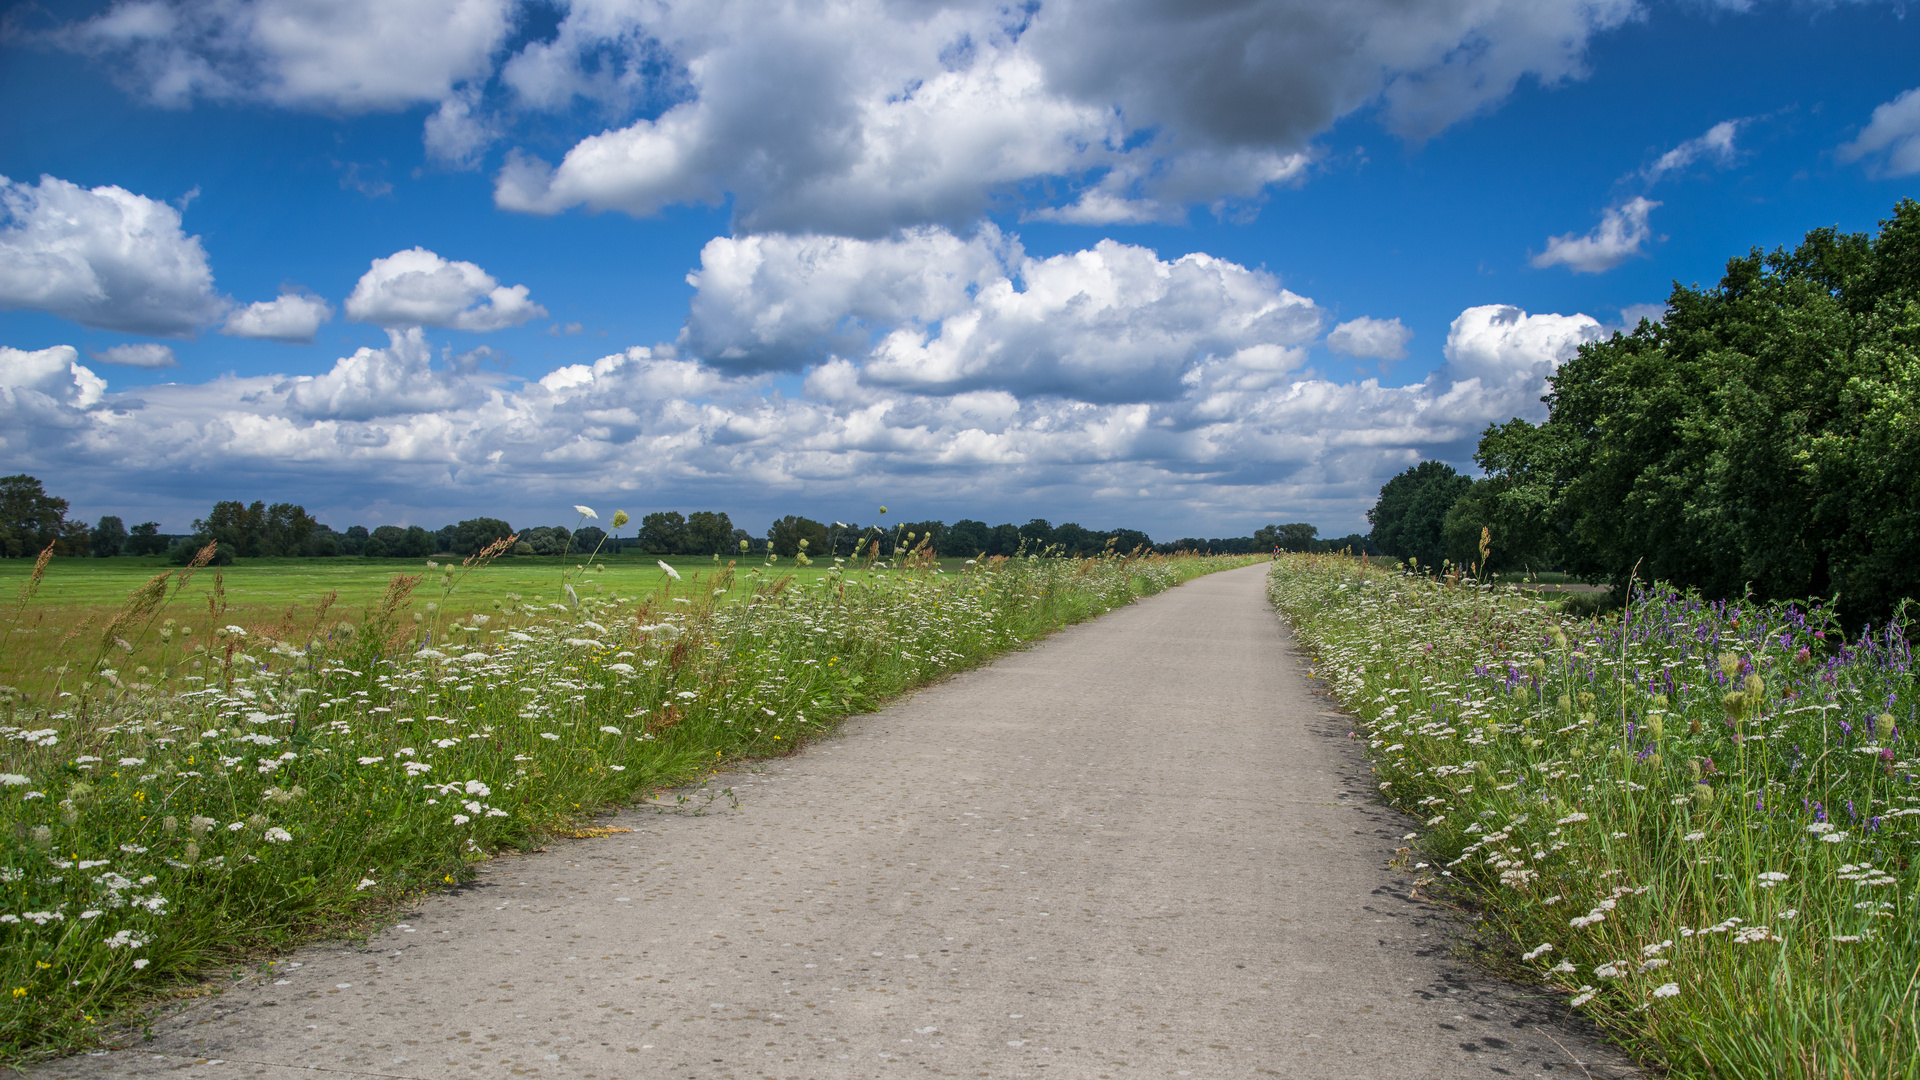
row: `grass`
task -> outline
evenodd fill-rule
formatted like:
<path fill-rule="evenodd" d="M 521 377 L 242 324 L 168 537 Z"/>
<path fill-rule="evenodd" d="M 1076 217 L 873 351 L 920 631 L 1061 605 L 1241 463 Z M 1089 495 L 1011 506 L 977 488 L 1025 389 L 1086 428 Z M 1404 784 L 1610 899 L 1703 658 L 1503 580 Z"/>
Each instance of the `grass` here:
<path fill-rule="evenodd" d="M 1563 991 L 1635 1053 L 1678 1076 L 1909 1077 L 1920 1075 L 1920 942 L 1915 933 L 1915 845 L 1920 842 L 1920 786 L 1912 739 L 1919 703 L 1904 626 L 1881 627 L 1849 639 L 1820 607 L 1711 603 L 1663 588 L 1638 593 L 1624 611 L 1603 619 L 1571 620 L 1557 607 L 1515 591 L 1404 576 L 1354 560 L 1291 556 L 1272 570 L 1268 591 L 1312 653 L 1315 672 L 1360 718 L 1385 798 L 1425 821 L 1424 832 L 1406 837 L 1422 888 L 1466 888 L 1496 934 L 1507 937 L 1520 964 Z"/>
<path fill-rule="evenodd" d="M 426 613 L 426 598 L 482 595 L 486 577 L 515 567 L 438 568 L 439 580 L 397 575 L 353 621 L 319 616 L 252 628 L 189 612 L 202 569 L 180 591 L 177 574 L 140 589 L 112 619 L 69 638 L 50 686 L 33 697 L 5 694 L 0 726 L 0 989 L 0 1059 L 17 1063 L 88 1045 L 110 1020 L 215 966 L 341 930 L 428 888 L 456 884 L 489 854 L 569 831 L 601 809 L 708 773 L 738 759 L 786 753 L 854 711 L 1190 577 L 1255 561 L 1246 557 L 996 559 L 949 574 L 924 557 L 900 567 L 818 568 L 806 575 L 731 568 L 619 579 L 612 570 L 498 592 L 499 606 L 455 618 L 448 606 Z M 37 599 L 15 608 L 9 643 L 41 634 Z"/>
<path fill-rule="evenodd" d="M 159 556 L 56 560 L 36 585 L 33 605 L 11 604 L 31 582 L 36 562 L 31 559 L 0 559 L 0 624 L 11 630 L 0 663 L 0 692 L 24 693 L 35 701 L 54 691 L 76 645 L 93 642 L 129 599 L 157 575 L 171 573 L 165 617 L 174 620 L 176 633 L 206 635 L 230 624 L 280 639 L 320 623 L 358 622 L 378 603 L 396 574 L 423 574 L 428 594 L 413 606 L 424 619 L 431 614 L 453 622 L 473 613 L 498 611 L 529 596 L 558 595 L 563 579 L 590 593 L 647 594 L 669 581 L 662 560 L 682 574 L 713 574 L 723 568 L 712 559 L 632 554 L 598 558 L 501 558 L 489 564 L 486 573 L 463 576 L 451 589 L 438 588 L 432 570 L 458 564 L 454 559 L 276 558 L 248 559 L 188 575 Z M 792 574 L 796 582 L 810 582 L 829 572 L 832 564 L 798 567 L 790 559 L 768 564 L 762 556 L 739 570 L 740 575 Z M 122 668 L 152 667 L 163 640 L 147 638 L 139 655 L 123 658 Z M 963 561 L 944 560 L 941 567 L 957 573 Z"/>

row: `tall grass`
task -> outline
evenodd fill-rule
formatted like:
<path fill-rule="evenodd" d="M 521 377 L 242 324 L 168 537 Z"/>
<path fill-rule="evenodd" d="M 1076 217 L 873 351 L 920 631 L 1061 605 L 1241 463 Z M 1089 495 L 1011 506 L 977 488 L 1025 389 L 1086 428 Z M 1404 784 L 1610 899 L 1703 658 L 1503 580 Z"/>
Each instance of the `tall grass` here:
<path fill-rule="evenodd" d="M 1425 833 L 1407 836 L 1421 887 L 1468 885 L 1494 928 L 1510 937 L 1519 962 L 1564 991 L 1633 1050 L 1682 1076 L 1905 1077 L 1920 1075 L 1920 946 L 1914 922 L 1920 795 L 1914 749 L 1916 690 L 1906 625 L 1872 628 L 1850 639 L 1819 605 L 1712 603 L 1664 588 L 1640 591 L 1611 619 L 1579 621 L 1512 591 L 1401 575 L 1342 558 L 1287 557 L 1269 575 L 1269 593 L 1312 653 L 1316 674 L 1360 716 L 1385 797 L 1425 821 Z"/>
<path fill-rule="evenodd" d="M 782 754 L 847 714 L 1073 622 L 1247 558 L 996 559 L 951 576 L 923 557 L 899 568 L 834 569 L 805 581 L 769 567 L 672 578 L 646 594 L 620 595 L 576 578 L 541 601 L 515 600 L 456 619 L 427 597 L 452 595 L 466 569 L 442 568 L 437 581 L 397 575 L 380 602 L 348 621 L 329 611 L 267 632 L 221 623 L 217 602 L 197 632 L 162 606 L 179 582 L 163 575 L 138 590 L 111 625 L 72 640 L 60 688 L 27 703 L 9 694 L 0 726 L 0 806 L 0 1055 L 16 1061 L 84 1044 L 107 1013 L 210 966 L 335 929 L 423 887 L 456 883 L 491 852 L 525 847 L 606 807 L 706 773 L 735 758 Z M 138 654 L 151 660 L 134 672 L 123 661 Z M 13 621 L 30 623 L 27 598 Z"/>

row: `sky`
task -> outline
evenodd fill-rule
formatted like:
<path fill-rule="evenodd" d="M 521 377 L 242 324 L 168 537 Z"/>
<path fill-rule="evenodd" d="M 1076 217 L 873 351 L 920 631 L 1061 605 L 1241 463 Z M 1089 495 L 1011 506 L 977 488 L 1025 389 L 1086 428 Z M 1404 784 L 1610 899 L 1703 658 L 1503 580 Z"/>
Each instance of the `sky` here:
<path fill-rule="evenodd" d="M 1308 521 L 1330 536 L 1359 531 L 1382 483 L 1426 457 L 1468 470 L 1480 430 L 1514 416 L 1544 419 L 1546 378 L 1583 343 L 1655 318 L 1674 284 L 1712 286 L 1731 256 L 1793 243 L 1816 226 L 1871 232 L 1900 199 L 1920 196 L 1920 32 L 1903 3 L 1794 0 L 1309 0 L 941 2 L 937 0 L 136 0 L 0 3 L 0 473 L 30 472 L 88 521 L 107 513 L 184 532 L 218 499 L 298 502 L 334 528 L 502 517 L 517 526 L 574 522 L 574 504 L 629 511 L 721 509 L 756 534 L 784 513 L 851 522 L 971 518 L 1140 528 L 1159 538 L 1244 535 L 1266 523 Z"/>

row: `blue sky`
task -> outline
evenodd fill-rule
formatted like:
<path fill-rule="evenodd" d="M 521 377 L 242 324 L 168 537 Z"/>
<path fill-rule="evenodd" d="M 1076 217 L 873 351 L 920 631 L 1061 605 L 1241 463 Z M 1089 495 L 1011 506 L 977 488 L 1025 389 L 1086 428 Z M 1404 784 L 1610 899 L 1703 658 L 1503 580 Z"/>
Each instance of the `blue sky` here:
<path fill-rule="evenodd" d="M 1899 4 L 1444 0 L 1411 6 L 1243 0 L 1199 21 L 1131 2 L 1026 4 L 518 3 L 513 0 L 128 0 L 11 7 L 1 36 L 0 471 L 32 471 L 88 518 L 107 512 L 182 528 L 217 497 L 301 501 L 331 524 L 438 523 L 485 512 L 522 525 L 563 521 L 571 505 L 726 510 L 756 532 L 778 513 L 867 521 L 881 502 L 907 517 L 1074 520 L 1172 535 L 1240 535 L 1268 521 L 1311 520 L 1329 534 L 1358 530 L 1381 482 L 1425 455 L 1466 465 L 1478 429 L 1515 414 L 1539 417 L 1543 378 L 1576 347 L 1661 303 L 1673 281 L 1712 284 L 1730 254 L 1795 242 L 1809 227 L 1868 230 L 1920 181 L 1920 30 Z"/>

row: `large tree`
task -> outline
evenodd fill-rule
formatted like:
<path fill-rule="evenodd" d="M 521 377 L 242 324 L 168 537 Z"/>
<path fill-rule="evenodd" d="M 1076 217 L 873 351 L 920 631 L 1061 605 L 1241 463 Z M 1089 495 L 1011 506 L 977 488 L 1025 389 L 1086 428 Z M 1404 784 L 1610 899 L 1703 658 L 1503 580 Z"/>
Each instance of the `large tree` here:
<path fill-rule="evenodd" d="M 0 547 L 6 557 L 35 557 L 51 543 L 56 555 L 85 555 L 89 551 L 91 531 L 83 521 L 67 521 L 68 501 L 47 493 L 39 480 L 25 473 L 0 478 Z"/>
<path fill-rule="evenodd" d="M 1446 514 L 1456 500 L 1473 486 L 1473 481 L 1444 462 L 1425 460 L 1392 478 L 1381 490 L 1377 503 L 1366 515 L 1372 527 L 1371 538 L 1386 555 L 1404 559 L 1414 559 L 1427 568 L 1437 568 L 1446 557 L 1443 529 Z"/>
<path fill-rule="evenodd" d="M 680 554 L 686 538 L 686 518 L 677 511 L 664 511 L 647 514 L 642 518 L 637 540 L 642 549 L 651 555 Z"/>
<path fill-rule="evenodd" d="M 793 557 L 801 550 L 800 541 L 804 539 L 808 542 L 806 548 L 810 555 L 825 555 L 827 551 L 828 530 L 824 524 L 807 518 L 790 515 L 777 520 L 770 526 L 767 536 L 772 553 L 784 557 Z"/>
<path fill-rule="evenodd" d="M 108 515 L 101 517 L 90 534 L 90 549 L 93 556 L 103 558 L 116 556 L 122 553 L 128 538 L 128 533 L 121 517 Z"/>
<path fill-rule="evenodd" d="M 714 511 L 695 511 L 687 516 L 681 548 L 681 553 L 699 556 L 737 554 L 737 545 L 732 542 L 733 525 L 727 513 Z"/>
<path fill-rule="evenodd" d="M 1494 429 L 1482 440 L 1482 462 L 1526 506 L 1529 526 L 1552 538 L 1569 570 L 1622 584 L 1632 571 L 1728 597 L 1790 598 L 1838 593 L 1849 618 L 1881 618 L 1904 597 L 1920 596 L 1920 203 L 1901 201 L 1876 236 L 1815 229 L 1796 248 L 1733 258 L 1715 289 L 1673 287 L 1664 319 L 1586 346 L 1552 377 L 1548 421 L 1538 429 Z"/>

